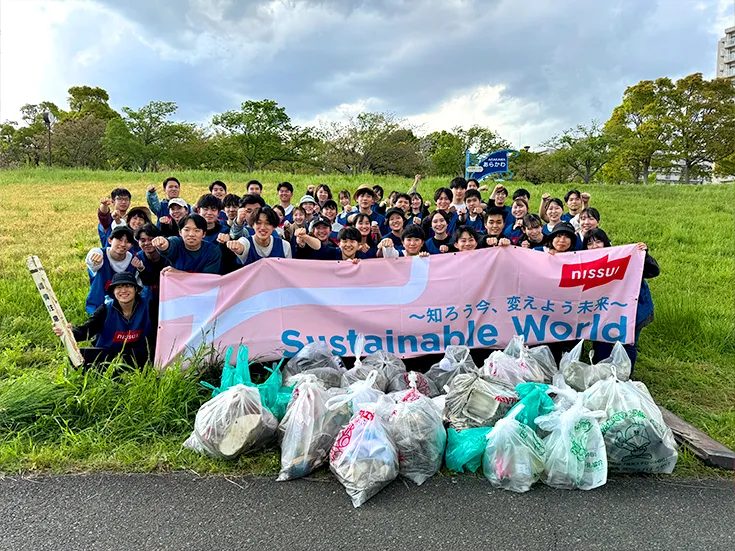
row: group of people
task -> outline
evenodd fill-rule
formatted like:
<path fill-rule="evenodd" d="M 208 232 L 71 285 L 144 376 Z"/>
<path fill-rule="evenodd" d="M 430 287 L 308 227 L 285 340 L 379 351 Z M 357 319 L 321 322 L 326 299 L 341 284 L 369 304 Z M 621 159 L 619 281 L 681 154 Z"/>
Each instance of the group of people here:
<path fill-rule="evenodd" d="M 294 187 L 287 181 L 275 186 L 279 203 L 269 206 L 263 198 L 263 185 L 255 179 L 248 182 L 242 197 L 230 192 L 224 182 L 215 180 L 193 205 L 181 198 L 181 183 L 174 177 L 165 178 L 161 187 L 162 198 L 153 184 L 146 191 L 146 207 L 131 207 L 132 195 L 126 188 L 117 188 L 101 201 L 97 212 L 100 247 L 91 249 L 85 259 L 91 283 L 85 306 L 90 319 L 72 332 L 79 341 L 95 337 L 95 347 L 86 351 L 84 358 L 101 360 L 126 349 L 138 358 L 147 357 L 157 324 L 158 290 L 160 275 L 165 272 L 225 274 L 268 257 L 360 262 L 367 259 L 458 253 L 491 247 L 518 246 L 552 254 L 612 246 L 608 235 L 600 227 L 601 213 L 590 205 L 590 195 L 572 188 L 562 199 L 542 194 L 537 213 L 530 212 L 531 192 L 520 187 L 511 194 L 502 183 L 495 186 L 486 200 L 480 193 L 489 189 L 476 180 L 457 177 L 433 193 L 433 204 L 418 193 L 419 175 L 406 193 L 393 190 L 385 200 L 382 186 L 361 184 L 354 193 L 341 189 L 335 199 L 329 185 L 310 186 L 296 205 L 293 201 Z M 637 344 L 640 330 L 652 320 L 653 305 L 645 279 L 659 275 L 657 263 L 647 252 L 639 302 L 635 338 Z M 608 356 L 612 346 L 596 342 L 596 357 L 602 359 Z M 626 347 L 633 363 L 636 355 L 636 344 Z"/>

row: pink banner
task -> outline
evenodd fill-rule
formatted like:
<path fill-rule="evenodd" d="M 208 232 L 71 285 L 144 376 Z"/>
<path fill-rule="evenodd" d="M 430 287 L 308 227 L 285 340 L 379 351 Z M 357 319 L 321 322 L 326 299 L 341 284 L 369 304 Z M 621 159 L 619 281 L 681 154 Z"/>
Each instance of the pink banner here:
<path fill-rule="evenodd" d="M 366 354 L 381 349 L 406 357 L 442 352 L 448 344 L 462 344 L 475 348 L 503 348 L 515 334 L 524 334 L 529 345 L 581 339 L 632 343 L 645 253 L 632 245 L 554 255 L 516 247 L 502 247 L 422 258 L 374 259 L 358 263 L 283 259 L 265 259 L 225 276 L 198 274 L 164 274 L 161 278 L 161 298 L 156 361 L 164 367 L 183 354 L 184 358 L 203 345 L 221 350 L 241 343 L 249 346 L 250 356 L 266 361 L 292 356 L 304 345 L 317 339 L 325 341 L 338 356 L 353 356 L 357 333 L 364 333 Z"/>

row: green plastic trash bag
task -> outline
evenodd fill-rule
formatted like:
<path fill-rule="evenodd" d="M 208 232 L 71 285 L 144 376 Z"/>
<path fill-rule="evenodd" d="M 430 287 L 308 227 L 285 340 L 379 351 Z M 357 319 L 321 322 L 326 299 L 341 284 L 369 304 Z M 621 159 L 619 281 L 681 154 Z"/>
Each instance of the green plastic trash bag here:
<path fill-rule="evenodd" d="M 482 459 L 487 443 L 487 435 L 491 431 L 491 427 L 470 428 L 460 431 L 450 427 L 447 431 L 447 444 L 445 456 L 445 462 L 448 469 L 452 471 L 462 473 L 466 468 L 472 472 L 476 472 L 481 465 Z"/>
<path fill-rule="evenodd" d="M 511 408 L 506 417 L 514 417 L 520 422 L 535 430 L 537 429 L 535 421 L 536 417 L 548 414 L 554 409 L 554 403 L 549 395 L 550 389 L 549 385 L 538 383 L 529 382 L 516 385 L 515 389 L 521 400 Z"/>
<path fill-rule="evenodd" d="M 213 397 L 238 384 L 257 388 L 261 397 L 261 404 L 274 414 L 278 420 L 283 418 L 290 400 L 293 388 L 283 386 L 283 379 L 281 371 L 282 360 L 271 368 L 265 368 L 271 373 L 264 383 L 258 384 L 253 383 L 250 375 L 249 352 L 247 346 L 240 345 L 235 368 L 230 365 L 230 361 L 233 351 L 233 347 L 228 347 L 225 356 L 225 360 L 219 387 L 215 387 L 209 383 L 201 382 L 203 386 L 212 390 Z"/>

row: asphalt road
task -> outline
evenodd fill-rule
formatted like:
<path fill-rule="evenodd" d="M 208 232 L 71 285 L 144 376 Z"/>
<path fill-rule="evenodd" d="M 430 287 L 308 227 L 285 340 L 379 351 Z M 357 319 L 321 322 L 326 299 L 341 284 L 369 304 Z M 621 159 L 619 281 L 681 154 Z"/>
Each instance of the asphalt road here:
<path fill-rule="evenodd" d="M 471 476 L 435 477 L 419 487 L 396 481 L 359 509 L 354 509 L 342 487 L 331 476 L 276 484 L 272 479 L 199 477 L 194 474 L 140 475 L 101 474 L 0 480 L 0 550 L 176 550 L 274 550 L 331 549 L 340 550 L 385 549 L 407 551 L 512 549 L 657 550 L 691 549 L 713 551 L 735 549 L 735 484 L 731 481 L 690 481 L 636 477 L 612 478 L 605 487 L 589 492 L 555 490 L 539 485 L 523 495 L 492 489 L 484 479 Z"/>

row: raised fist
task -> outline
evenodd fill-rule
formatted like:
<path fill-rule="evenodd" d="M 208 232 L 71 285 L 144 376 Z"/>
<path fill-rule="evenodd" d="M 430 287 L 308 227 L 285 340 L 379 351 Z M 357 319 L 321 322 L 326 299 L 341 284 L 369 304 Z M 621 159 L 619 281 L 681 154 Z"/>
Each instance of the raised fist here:
<path fill-rule="evenodd" d="M 142 271 L 145 269 L 143 262 L 136 256 L 133 256 L 131 263 L 137 270 Z"/>
<path fill-rule="evenodd" d="M 154 185 L 150 185 L 147 187 L 147 191 L 151 193 L 155 192 L 156 190 L 156 186 Z"/>
<path fill-rule="evenodd" d="M 162 224 L 167 224 L 171 223 L 171 217 L 169 216 L 163 216 L 159 218 L 159 222 Z"/>
<path fill-rule="evenodd" d="M 98 265 L 102 263 L 103 262 L 103 258 L 102 254 L 97 253 L 90 255 L 90 260 L 94 265 Z"/>
<path fill-rule="evenodd" d="M 235 254 L 242 254 L 244 251 L 244 245 L 238 241 L 228 241 L 227 244 L 228 249 L 232 250 Z"/>
<path fill-rule="evenodd" d="M 217 235 L 217 239 L 216 239 L 218 243 L 226 243 L 230 242 L 230 237 L 228 233 L 221 233 Z"/>
<path fill-rule="evenodd" d="M 166 238 L 162 236 L 158 236 L 154 238 L 153 237 L 152 244 L 158 249 L 164 250 L 168 248 L 168 243 L 169 245 L 167 238 Z"/>

